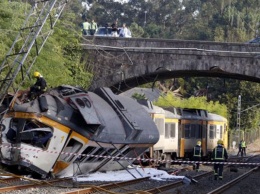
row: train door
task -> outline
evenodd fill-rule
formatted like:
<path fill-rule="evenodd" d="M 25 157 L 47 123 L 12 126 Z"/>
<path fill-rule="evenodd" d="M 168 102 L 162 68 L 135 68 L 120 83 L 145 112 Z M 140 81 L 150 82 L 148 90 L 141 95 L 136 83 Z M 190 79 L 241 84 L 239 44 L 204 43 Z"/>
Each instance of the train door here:
<path fill-rule="evenodd" d="M 56 174 L 62 171 L 75 161 L 75 160 L 79 158 L 79 154 L 81 154 L 84 150 L 84 145 L 86 145 L 88 141 L 88 139 L 79 134 L 75 132 L 72 132 L 69 138 L 66 142 L 66 144 L 62 151 L 62 152 L 59 158 L 53 168 L 53 173 Z"/>
<path fill-rule="evenodd" d="M 207 144 L 208 146 L 207 137 L 207 122 L 205 121 L 203 121 L 201 128 L 202 134 L 201 132 L 202 136 L 201 139 L 202 139 L 201 143 L 202 141 L 202 149 L 205 157 L 206 154 L 207 156 Z"/>
<path fill-rule="evenodd" d="M 180 131 L 179 135 L 180 133 L 180 137 L 179 148 L 180 158 L 184 158 L 185 156 L 185 139 L 188 135 L 189 136 L 190 129 L 190 125 L 188 124 L 186 124 L 186 120 L 182 120 L 182 122 Z"/>
<path fill-rule="evenodd" d="M 155 159 L 161 159 L 164 146 L 164 141 L 165 125 L 165 119 L 164 114 L 155 114 L 155 118 L 154 120 L 159 132 L 160 137 L 158 142 L 154 145 L 154 155 Z"/>
<path fill-rule="evenodd" d="M 216 125 L 216 141 L 220 139 L 224 141 L 223 142 L 226 142 L 223 140 L 225 140 L 224 132 L 224 128 L 222 124 L 223 123 L 219 123 L 217 124 Z"/>
<path fill-rule="evenodd" d="M 181 145 L 182 131 L 182 122 L 181 121 L 183 120 L 179 120 L 178 125 L 178 137 L 177 135 L 178 139 L 177 148 L 178 148 L 177 153 L 177 157 L 181 158 L 180 157 L 181 151 Z"/>
<path fill-rule="evenodd" d="M 207 143 L 208 147 L 207 145 L 207 151 L 210 152 L 212 151 L 217 144 L 216 133 L 216 125 L 212 124 L 214 123 L 209 122 L 208 126 L 208 130 Z"/>

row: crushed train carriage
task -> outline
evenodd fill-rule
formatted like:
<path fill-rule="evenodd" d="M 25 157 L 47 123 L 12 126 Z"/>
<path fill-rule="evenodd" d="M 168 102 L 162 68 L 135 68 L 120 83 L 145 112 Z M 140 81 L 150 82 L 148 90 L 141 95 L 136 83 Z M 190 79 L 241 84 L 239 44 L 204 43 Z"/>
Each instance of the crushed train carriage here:
<path fill-rule="evenodd" d="M 40 176 L 44 178 L 50 175 L 60 176 L 64 176 L 73 169 L 73 163 L 77 161 L 80 169 L 80 173 L 85 173 L 99 171 L 122 169 L 133 163 L 123 158 L 136 158 L 157 142 L 159 138 L 158 129 L 149 115 L 136 101 L 128 97 L 116 95 L 108 88 L 101 88 L 97 89 L 93 92 L 85 91 L 79 88 L 70 86 L 60 86 L 45 93 L 35 100 L 26 103 L 20 104 L 15 103 L 12 108 L 6 113 L 2 119 L 1 156 L 1 163 L 9 167 L 32 173 Z"/>

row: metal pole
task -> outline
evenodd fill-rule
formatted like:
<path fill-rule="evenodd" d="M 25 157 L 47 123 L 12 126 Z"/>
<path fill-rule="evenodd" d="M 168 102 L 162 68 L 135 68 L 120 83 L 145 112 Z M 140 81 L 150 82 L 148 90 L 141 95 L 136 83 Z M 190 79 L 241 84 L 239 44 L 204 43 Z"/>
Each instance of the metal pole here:
<path fill-rule="evenodd" d="M 238 137 L 238 141 L 240 141 L 240 123 L 241 109 L 241 95 L 238 96 L 238 100 L 237 115 L 237 125 L 238 135 L 239 133 Z"/>
<path fill-rule="evenodd" d="M 144 26 L 146 26 L 146 17 L 147 11 L 143 12 L 145 13 L 145 17 Z"/>

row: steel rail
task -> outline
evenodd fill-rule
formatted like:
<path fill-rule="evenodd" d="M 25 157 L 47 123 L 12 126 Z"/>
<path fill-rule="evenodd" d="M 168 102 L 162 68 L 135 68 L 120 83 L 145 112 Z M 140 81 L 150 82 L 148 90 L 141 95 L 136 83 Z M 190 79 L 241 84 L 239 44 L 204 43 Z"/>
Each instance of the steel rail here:
<path fill-rule="evenodd" d="M 154 194 L 162 192 L 168 190 L 175 188 L 184 184 L 182 180 L 180 181 L 178 181 L 173 183 L 158 187 L 148 190 L 144 191 L 145 193 L 149 193 L 150 194 L 150 193 Z M 212 171 L 204 173 L 191 177 L 191 179 L 199 179 L 212 174 L 214 172 Z"/>
<path fill-rule="evenodd" d="M 112 189 L 116 187 L 128 185 L 138 183 L 149 179 L 151 177 L 145 177 L 143 178 L 135 179 L 127 181 L 115 183 L 111 183 L 103 185 L 97 186 L 91 186 L 88 188 L 72 191 L 66 192 L 62 194 L 87 194 L 96 192 L 102 190 L 108 189 Z"/>
<path fill-rule="evenodd" d="M 223 185 L 212 191 L 207 193 L 208 194 L 218 194 L 223 192 L 235 185 L 235 184 L 239 182 L 248 176 L 253 172 L 257 170 L 260 167 L 256 167 L 247 172 L 243 174 L 231 181 Z"/>
<path fill-rule="evenodd" d="M 27 188 L 38 187 L 47 185 L 51 185 L 50 184 L 58 182 L 71 180 L 71 178 L 65 178 L 63 179 L 58 179 L 47 181 L 41 181 L 35 180 L 38 181 L 38 182 L 28 184 L 20 185 L 11 186 L 5 187 L 0 188 L 0 193 L 12 191 L 16 190 L 29 189 Z"/>

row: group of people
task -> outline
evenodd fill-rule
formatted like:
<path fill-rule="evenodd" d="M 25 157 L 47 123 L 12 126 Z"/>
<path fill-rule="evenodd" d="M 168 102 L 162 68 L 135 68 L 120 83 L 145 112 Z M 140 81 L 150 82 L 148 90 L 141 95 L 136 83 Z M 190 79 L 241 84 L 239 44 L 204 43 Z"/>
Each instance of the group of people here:
<path fill-rule="evenodd" d="M 116 37 L 120 36 L 118 37 L 129 37 L 133 36 L 131 35 L 131 31 L 129 29 L 126 25 L 126 23 L 123 23 L 122 28 L 120 29 L 118 28 L 118 24 L 117 19 L 111 26 L 112 30 L 111 28 L 112 36 Z"/>
<path fill-rule="evenodd" d="M 243 157 L 245 155 L 246 157 L 246 146 L 247 148 L 246 143 L 244 140 L 241 140 L 239 144 L 237 156 L 239 156 L 241 153 L 241 157 Z"/>
<path fill-rule="evenodd" d="M 82 31 L 83 35 L 94 35 L 98 28 L 97 24 L 93 18 L 90 22 L 87 18 L 86 18 L 82 25 Z"/>
<path fill-rule="evenodd" d="M 224 163 L 218 163 L 221 162 L 225 162 L 228 158 L 228 156 L 226 148 L 224 147 L 223 140 L 218 140 L 217 145 L 213 150 L 211 158 L 212 161 L 217 163 L 214 163 L 214 180 L 222 180 L 223 178 L 223 171 Z M 201 145 L 201 141 L 198 141 L 196 146 L 193 149 L 193 160 L 196 161 L 201 161 L 203 156 L 203 151 Z M 200 163 L 194 163 L 193 169 L 197 171 L 199 171 L 199 169 Z"/>
<path fill-rule="evenodd" d="M 108 28 L 109 28 L 110 26 L 111 31 L 111 36 L 116 37 L 132 37 L 131 32 L 124 22 L 121 28 L 118 27 L 118 20 L 116 20 L 112 23 L 111 27 L 108 23 L 105 25 L 106 33 L 107 35 L 109 32 Z M 98 28 L 97 24 L 93 18 L 91 22 L 89 22 L 87 18 L 86 18 L 82 25 L 82 31 L 83 35 L 93 35 L 97 32 Z"/>

